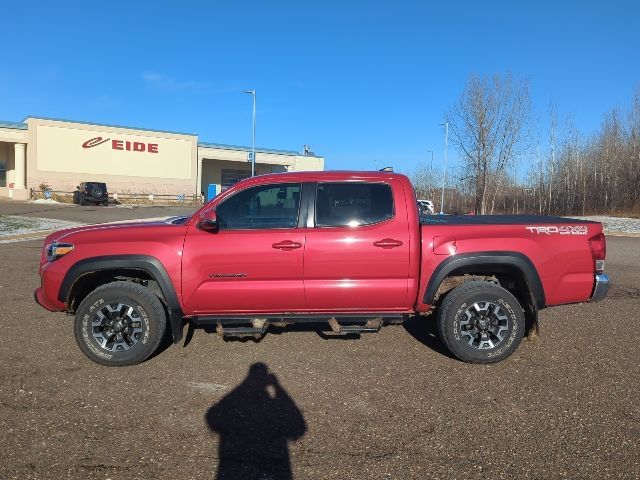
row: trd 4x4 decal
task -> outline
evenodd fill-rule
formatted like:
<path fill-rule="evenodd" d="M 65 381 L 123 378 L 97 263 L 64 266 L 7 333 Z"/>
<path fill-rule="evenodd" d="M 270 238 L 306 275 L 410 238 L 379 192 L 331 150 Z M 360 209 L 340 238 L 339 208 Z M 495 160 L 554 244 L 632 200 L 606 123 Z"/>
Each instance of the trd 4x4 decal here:
<path fill-rule="evenodd" d="M 588 235 L 588 227 L 583 225 L 573 226 L 568 226 L 525 226 L 526 229 L 532 233 L 542 234 L 551 235 L 549 234 L 572 235 Z"/>

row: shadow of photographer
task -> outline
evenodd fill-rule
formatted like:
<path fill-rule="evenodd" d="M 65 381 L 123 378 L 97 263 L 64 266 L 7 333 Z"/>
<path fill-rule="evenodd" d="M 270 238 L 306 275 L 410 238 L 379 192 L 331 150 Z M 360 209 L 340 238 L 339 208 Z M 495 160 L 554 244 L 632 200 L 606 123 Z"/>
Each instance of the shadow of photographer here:
<path fill-rule="evenodd" d="M 219 436 L 219 461 L 216 478 L 220 480 L 241 479 L 245 480 L 258 479 L 292 479 L 288 442 L 302 438 L 306 431 L 306 425 L 303 415 L 293 400 L 264 363 L 254 363 L 242 383 L 208 410 L 205 417 L 208 427 Z"/>

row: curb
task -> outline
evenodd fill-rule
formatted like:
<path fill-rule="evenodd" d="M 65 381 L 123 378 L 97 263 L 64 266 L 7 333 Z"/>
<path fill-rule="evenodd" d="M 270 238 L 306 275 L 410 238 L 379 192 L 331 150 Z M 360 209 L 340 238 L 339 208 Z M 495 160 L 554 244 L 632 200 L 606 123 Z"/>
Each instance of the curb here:
<path fill-rule="evenodd" d="M 624 232 L 604 232 L 605 236 L 623 237 L 634 238 L 640 238 L 640 233 Z"/>

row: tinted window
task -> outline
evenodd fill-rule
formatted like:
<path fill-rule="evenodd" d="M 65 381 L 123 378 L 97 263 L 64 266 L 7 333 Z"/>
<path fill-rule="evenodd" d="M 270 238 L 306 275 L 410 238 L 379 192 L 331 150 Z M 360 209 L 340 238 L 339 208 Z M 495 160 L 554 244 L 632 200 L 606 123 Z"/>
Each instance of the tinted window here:
<path fill-rule="evenodd" d="M 316 226 L 354 226 L 378 223 L 393 217 L 393 200 L 391 188 L 388 184 L 378 183 L 320 183 L 317 188 L 316 209 Z"/>
<path fill-rule="evenodd" d="M 238 193 L 226 200 L 216 208 L 216 215 L 220 229 L 254 229 L 277 228 L 293 228 L 297 226 L 301 186 L 297 184 L 281 184 L 277 185 L 260 186 L 249 188 Z"/>
<path fill-rule="evenodd" d="M 105 183 L 95 182 L 85 182 L 87 183 L 82 183 L 81 186 L 84 186 L 85 190 L 88 191 L 92 191 L 92 190 L 97 188 L 98 189 L 102 192 L 106 191 L 106 185 Z"/>

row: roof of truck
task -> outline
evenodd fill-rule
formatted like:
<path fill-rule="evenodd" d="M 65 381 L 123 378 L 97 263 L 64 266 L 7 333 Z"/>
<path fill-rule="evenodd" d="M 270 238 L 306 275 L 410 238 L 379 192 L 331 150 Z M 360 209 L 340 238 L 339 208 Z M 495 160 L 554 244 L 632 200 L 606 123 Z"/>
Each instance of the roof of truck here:
<path fill-rule="evenodd" d="M 253 181 L 260 184 L 264 180 L 269 180 L 276 179 L 284 181 L 315 181 L 320 180 L 324 181 L 331 180 L 347 180 L 396 179 L 408 180 L 405 175 L 397 173 L 385 171 L 359 171 L 347 170 L 343 171 L 335 170 L 330 171 L 312 171 L 292 172 L 274 173 L 259 175 L 242 181 L 245 182 Z"/>

